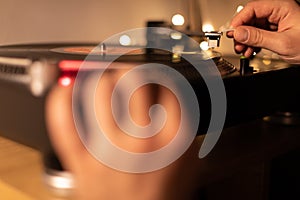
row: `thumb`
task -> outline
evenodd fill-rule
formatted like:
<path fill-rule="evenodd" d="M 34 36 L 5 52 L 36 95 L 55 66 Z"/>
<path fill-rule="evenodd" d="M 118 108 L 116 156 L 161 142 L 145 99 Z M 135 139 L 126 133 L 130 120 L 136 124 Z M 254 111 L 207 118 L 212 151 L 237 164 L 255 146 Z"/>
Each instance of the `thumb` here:
<path fill-rule="evenodd" d="M 240 26 L 235 29 L 234 34 L 234 39 L 238 42 L 245 45 L 255 47 L 259 47 L 268 49 L 275 52 L 279 52 L 277 48 L 281 46 L 281 39 L 279 39 L 279 33 L 275 32 L 267 31 L 262 29 L 254 28 L 256 27 L 244 26 Z"/>
<path fill-rule="evenodd" d="M 78 136 L 74 122 L 72 112 L 72 86 L 67 87 L 56 85 L 51 91 L 47 98 L 46 105 L 46 121 L 47 127 L 52 144 L 60 160 L 66 169 L 70 170 L 78 160 L 84 149 L 84 148 Z"/>

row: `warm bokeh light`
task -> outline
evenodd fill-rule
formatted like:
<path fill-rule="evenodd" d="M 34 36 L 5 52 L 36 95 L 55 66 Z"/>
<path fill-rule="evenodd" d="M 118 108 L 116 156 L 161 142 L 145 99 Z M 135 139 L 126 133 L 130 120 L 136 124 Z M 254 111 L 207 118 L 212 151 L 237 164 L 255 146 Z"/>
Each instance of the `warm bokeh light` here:
<path fill-rule="evenodd" d="M 264 55 L 262 61 L 265 65 L 270 65 L 272 62 L 271 57 L 266 55 Z"/>
<path fill-rule="evenodd" d="M 180 26 L 184 24 L 185 20 L 183 16 L 180 14 L 175 14 L 172 18 L 172 24 L 176 26 Z"/>
<path fill-rule="evenodd" d="M 202 28 L 203 32 L 209 32 L 214 31 L 214 28 L 212 24 L 203 24 Z"/>
<path fill-rule="evenodd" d="M 171 38 L 175 40 L 179 40 L 182 39 L 182 34 L 178 32 L 172 32 L 170 35 Z"/>
<path fill-rule="evenodd" d="M 200 48 L 205 51 L 209 49 L 208 42 L 206 41 L 202 41 L 200 44 Z"/>
<path fill-rule="evenodd" d="M 119 39 L 120 44 L 123 46 L 129 46 L 131 43 L 131 38 L 127 35 L 122 35 Z"/>
<path fill-rule="evenodd" d="M 236 10 L 237 13 L 239 13 L 244 7 L 245 6 L 239 5 Z"/>

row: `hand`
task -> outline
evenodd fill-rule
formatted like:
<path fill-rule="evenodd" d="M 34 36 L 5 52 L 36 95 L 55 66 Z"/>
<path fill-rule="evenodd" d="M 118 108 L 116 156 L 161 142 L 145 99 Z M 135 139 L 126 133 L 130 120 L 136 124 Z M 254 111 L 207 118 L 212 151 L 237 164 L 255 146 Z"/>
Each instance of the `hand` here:
<path fill-rule="evenodd" d="M 72 99 L 73 85 L 66 87 L 57 84 L 50 92 L 47 99 L 46 108 L 46 118 L 49 135 L 55 151 L 62 163 L 65 169 L 73 174 L 76 182 L 75 198 L 81 200 L 108 199 L 112 200 L 117 199 L 126 199 L 137 200 L 141 199 L 150 200 L 154 199 L 158 200 L 169 199 L 189 199 L 189 195 L 193 194 L 198 181 L 194 177 L 199 165 L 195 165 L 198 161 L 197 155 L 198 145 L 187 153 L 179 159 L 170 165 L 162 169 L 147 173 L 129 173 L 123 172 L 113 169 L 99 161 L 89 152 L 82 143 L 77 132 L 72 113 Z M 175 125 L 180 123 L 180 114 L 177 109 L 179 105 L 174 95 L 164 87 L 159 87 L 151 85 L 139 88 L 132 96 L 130 107 L 130 111 L 135 122 L 141 125 L 145 125 L 149 123 L 149 118 L 148 114 L 149 106 L 158 103 L 164 106 L 166 110 L 168 118 L 164 127 L 161 133 L 146 140 L 142 140 L 128 137 L 117 128 L 113 120 L 110 108 L 110 100 L 113 88 L 117 80 L 126 72 L 121 70 L 114 73 L 109 73 L 101 78 L 101 83 L 97 88 L 95 95 L 97 105 L 95 105 L 95 113 L 100 122 L 103 122 L 103 128 L 107 130 L 106 133 L 114 143 L 124 149 L 134 152 L 147 152 L 160 148 L 170 141 L 173 136 L 174 130 L 179 128 Z M 190 179 L 195 179 L 194 182 Z"/>
<path fill-rule="evenodd" d="M 294 0 L 276 0 L 272 1 L 268 0 L 263 0 L 261 1 L 253 1 L 248 3 L 232 20 L 231 25 L 236 29 L 232 32 L 227 33 L 227 37 L 234 38 L 234 48 L 237 53 L 243 53 L 246 57 L 250 57 L 254 52 L 256 48 L 265 48 L 276 53 L 284 60 L 290 63 L 299 64 L 300 62 L 300 26 L 299 22 L 300 16 L 300 7 Z"/>

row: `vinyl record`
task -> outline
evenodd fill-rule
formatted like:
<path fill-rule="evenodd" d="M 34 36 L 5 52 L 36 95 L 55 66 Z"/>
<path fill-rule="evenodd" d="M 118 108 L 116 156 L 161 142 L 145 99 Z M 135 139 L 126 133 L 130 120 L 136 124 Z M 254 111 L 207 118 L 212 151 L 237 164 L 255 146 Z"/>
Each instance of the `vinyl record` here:
<path fill-rule="evenodd" d="M 26 44 L 14 45 L 0 46 L 0 61 L 1 67 L 0 71 L 2 75 L 13 72 L 26 72 L 24 62 L 30 63 L 43 60 L 49 62 L 55 63 L 62 72 L 63 74 L 76 75 L 83 61 L 95 61 L 100 62 L 104 61 L 108 62 L 145 63 L 158 63 L 167 65 L 178 70 L 192 79 L 198 79 L 200 76 L 194 73 L 190 64 L 183 58 L 186 56 L 193 57 L 192 59 L 200 62 L 215 63 L 217 66 L 222 76 L 229 74 L 235 71 L 236 69 L 233 65 L 222 58 L 220 53 L 216 54 L 211 55 L 201 52 L 180 52 L 179 56 L 165 50 L 157 49 L 151 49 L 151 51 L 143 47 L 132 47 L 113 45 L 107 45 L 104 47 L 98 44 L 88 43 L 49 43 L 41 44 Z M 215 62 L 208 62 L 212 60 Z M 8 58 L 14 58 L 9 60 Z"/>
<path fill-rule="evenodd" d="M 105 47 L 105 49 L 101 49 L 101 48 L 97 46 L 92 45 L 90 46 L 83 46 L 61 47 L 50 49 L 51 52 L 54 52 L 66 54 L 87 56 L 88 55 L 100 55 L 100 56 L 104 54 L 109 55 L 123 55 L 126 53 L 126 55 L 141 55 L 145 53 L 144 49 L 142 48 L 123 47 L 121 46 L 113 46 Z M 129 50 L 129 53 L 126 52 L 128 52 Z"/>

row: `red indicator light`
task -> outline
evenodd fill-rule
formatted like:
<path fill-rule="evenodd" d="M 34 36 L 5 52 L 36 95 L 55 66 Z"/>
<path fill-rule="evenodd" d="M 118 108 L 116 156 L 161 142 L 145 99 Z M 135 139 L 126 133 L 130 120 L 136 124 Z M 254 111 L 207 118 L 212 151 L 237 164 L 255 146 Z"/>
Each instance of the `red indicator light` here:
<path fill-rule="evenodd" d="M 67 87 L 67 86 L 71 85 L 71 84 L 73 81 L 71 77 L 63 76 L 64 77 L 60 77 L 58 81 L 60 85 Z"/>

